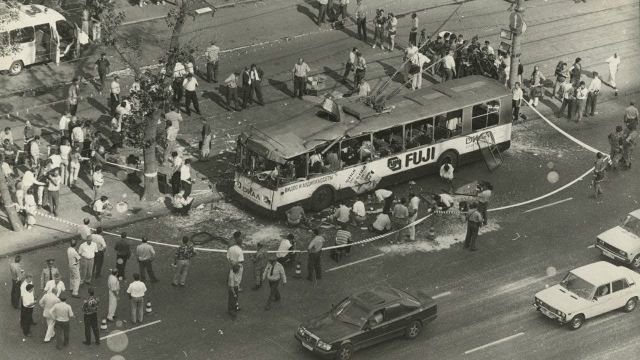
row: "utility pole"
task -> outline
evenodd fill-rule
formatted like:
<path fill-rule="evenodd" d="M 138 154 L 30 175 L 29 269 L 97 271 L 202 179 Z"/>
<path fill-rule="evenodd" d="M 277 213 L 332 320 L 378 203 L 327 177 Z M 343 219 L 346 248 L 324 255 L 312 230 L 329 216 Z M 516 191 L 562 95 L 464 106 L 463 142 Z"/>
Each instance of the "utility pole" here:
<path fill-rule="evenodd" d="M 515 0 L 515 6 L 514 10 L 510 15 L 510 29 L 512 33 L 511 58 L 510 67 L 509 84 L 510 88 L 513 88 L 518 76 L 518 68 L 520 64 L 521 40 L 523 34 L 526 30 L 526 25 L 524 21 L 524 0 Z"/>

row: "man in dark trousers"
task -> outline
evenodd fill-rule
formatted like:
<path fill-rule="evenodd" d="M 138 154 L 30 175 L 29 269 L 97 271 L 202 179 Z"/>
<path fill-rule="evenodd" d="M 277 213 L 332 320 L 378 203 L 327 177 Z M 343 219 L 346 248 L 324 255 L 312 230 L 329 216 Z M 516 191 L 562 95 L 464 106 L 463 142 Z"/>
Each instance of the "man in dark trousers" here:
<path fill-rule="evenodd" d="M 286 284 L 286 276 L 284 268 L 281 263 L 277 261 L 277 258 L 275 254 L 270 254 L 269 263 L 266 267 L 263 274 L 263 280 L 268 280 L 270 288 L 270 293 L 264 310 L 270 310 L 272 301 L 278 302 L 280 299 L 279 287 L 282 282 L 282 285 Z"/>
<path fill-rule="evenodd" d="M 97 69 L 99 77 L 100 83 L 99 89 L 100 93 L 102 93 L 106 79 L 106 75 L 108 74 L 110 67 L 110 63 L 106 58 L 106 53 L 102 53 L 99 59 L 95 62 L 95 66 Z"/>
<path fill-rule="evenodd" d="M 248 103 L 249 105 L 252 101 L 254 88 L 252 85 L 251 72 L 249 67 L 245 67 L 242 73 L 243 100 L 242 109 L 246 108 Z"/>
<path fill-rule="evenodd" d="M 27 284 L 25 290 L 21 296 L 22 302 L 20 318 L 20 323 L 24 336 L 29 337 L 31 336 L 31 326 L 33 323 L 33 310 L 36 303 L 34 295 L 34 288 L 33 284 Z"/>
<path fill-rule="evenodd" d="M 257 102 L 260 106 L 264 106 L 263 97 L 261 90 L 261 83 L 263 79 L 263 71 L 254 64 L 251 64 L 250 75 L 251 82 L 250 86 L 252 90 L 251 92 L 254 92 L 256 96 Z M 250 99 L 251 101 L 254 99 Z"/>
<path fill-rule="evenodd" d="M 467 218 L 467 230 L 464 244 L 464 248 L 468 248 L 472 251 L 477 251 L 476 242 L 480 226 L 482 225 L 483 221 L 482 215 L 478 209 L 477 203 L 473 202 L 470 205 L 469 215 L 468 213 Z"/>
<path fill-rule="evenodd" d="M 115 246 L 116 254 L 116 268 L 118 272 L 118 278 L 121 282 L 125 276 L 125 272 L 126 264 L 131 255 L 131 251 L 130 246 L 127 241 L 127 233 L 123 232 L 121 235 L 121 239 L 117 242 Z"/>
<path fill-rule="evenodd" d="M 11 300 L 12 306 L 16 309 L 20 309 L 20 286 L 24 278 L 25 273 L 22 266 L 21 261 L 21 255 L 16 255 L 13 263 L 10 264 L 10 270 L 12 279 Z"/>
<path fill-rule="evenodd" d="M 239 80 L 239 73 L 235 72 L 228 77 L 224 81 L 226 89 L 225 96 L 226 100 L 226 104 L 227 110 L 241 111 L 241 107 L 239 106 L 239 102 L 238 97 L 237 88 Z M 231 107 L 231 101 L 235 102 L 234 103 L 234 108 Z"/>
<path fill-rule="evenodd" d="M 91 345 L 91 333 L 92 331 L 94 336 L 96 345 L 100 345 L 100 336 L 98 326 L 98 322 L 97 313 L 98 309 L 99 301 L 94 295 L 94 288 L 88 288 L 88 297 L 83 301 L 82 309 L 84 316 L 85 340 L 83 344 L 87 345 Z"/>
<path fill-rule="evenodd" d="M 323 244 L 325 240 L 323 236 L 321 236 L 319 231 L 316 227 L 313 230 L 314 237 L 311 241 L 308 246 L 308 274 L 307 278 L 310 282 L 314 280 L 314 273 L 316 281 L 322 279 L 321 259 L 322 251 Z"/>
<path fill-rule="evenodd" d="M 196 91 L 198 84 L 197 80 L 193 74 L 194 73 L 188 73 L 182 84 L 185 92 L 185 110 L 188 116 L 192 115 L 191 114 L 190 106 L 192 102 L 194 107 L 197 114 L 201 114 L 200 113 L 199 105 Z"/>

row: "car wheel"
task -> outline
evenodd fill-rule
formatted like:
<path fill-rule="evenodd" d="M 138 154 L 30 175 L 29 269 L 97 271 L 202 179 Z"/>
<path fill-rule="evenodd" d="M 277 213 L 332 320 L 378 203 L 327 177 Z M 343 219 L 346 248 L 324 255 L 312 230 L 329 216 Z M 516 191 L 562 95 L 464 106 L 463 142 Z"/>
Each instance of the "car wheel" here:
<path fill-rule="evenodd" d="M 333 189 L 329 186 L 323 186 L 315 190 L 313 194 L 312 194 L 310 207 L 315 211 L 320 211 L 325 209 L 329 207 L 333 203 L 334 197 L 334 193 Z"/>
<path fill-rule="evenodd" d="M 412 340 L 416 338 L 420 333 L 421 332 L 422 324 L 418 321 L 416 320 L 411 323 L 409 327 L 406 328 L 405 333 L 405 337 Z"/>
<path fill-rule="evenodd" d="M 626 303 L 623 309 L 624 309 L 625 312 L 633 312 L 635 309 L 637 305 L 637 298 L 634 297 L 634 298 L 629 299 Z"/>
<path fill-rule="evenodd" d="M 17 75 L 21 73 L 24 67 L 24 63 L 21 61 L 14 61 L 11 65 L 10 67 L 9 74 L 13 76 Z"/>
<path fill-rule="evenodd" d="M 640 268 L 640 255 L 638 255 L 633 259 L 631 264 L 634 269 L 639 270 Z"/>
<path fill-rule="evenodd" d="M 352 357 L 353 353 L 353 349 L 351 344 L 343 344 L 338 351 L 336 357 L 337 360 L 350 360 Z"/>
<path fill-rule="evenodd" d="M 583 315 L 577 315 L 573 317 L 569 323 L 569 326 L 571 330 L 576 330 L 580 328 L 584 323 L 585 319 Z"/>

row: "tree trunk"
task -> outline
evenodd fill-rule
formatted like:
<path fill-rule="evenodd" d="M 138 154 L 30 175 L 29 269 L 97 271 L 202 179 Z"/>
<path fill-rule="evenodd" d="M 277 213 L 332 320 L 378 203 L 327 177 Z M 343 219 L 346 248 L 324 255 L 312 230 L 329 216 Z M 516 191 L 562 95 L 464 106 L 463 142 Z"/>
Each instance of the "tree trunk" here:
<path fill-rule="evenodd" d="M 0 195 L 3 201 L 5 212 L 7 213 L 8 217 L 12 230 L 17 232 L 23 230 L 23 226 L 21 221 L 14 206 L 11 206 L 13 203 L 12 197 L 9 190 L 5 175 L 0 165 Z"/>
<path fill-rule="evenodd" d="M 145 126 L 145 130 L 143 146 L 144 168 L 144 190 L 140 200 L 144 201 L 155 201 L 157 198 L 162 196 L 159 190 L 158 181 L 158 170 L 156 146 L 157 126 L 161 113 L 160 109 L 156 109 L 150 117 L 147 117 L 147 122 Z"/>

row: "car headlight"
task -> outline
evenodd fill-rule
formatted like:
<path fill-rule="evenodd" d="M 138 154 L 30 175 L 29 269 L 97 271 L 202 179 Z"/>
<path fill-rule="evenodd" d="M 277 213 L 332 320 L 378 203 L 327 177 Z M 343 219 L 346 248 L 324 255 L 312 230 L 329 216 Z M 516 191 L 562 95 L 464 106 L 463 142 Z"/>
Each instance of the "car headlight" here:
<path fill-rule="evenodd" d="M 625 251 L 619 250 L 620 255 L 624 256 L 625 258 L 627 255 L 627 253 Z"/>
<path fill-rule="evenodd" d="M 597 245 L 603 245 L 603 241 L 599 239 L 597 239 L 596 242 Z"/>
<path fill-rule="evenodd" d="M 297 331 L 299 335 L 304 335 L 304 328 L 301 326 L 300 326 Z"/>
<path fill-rule="evenodd" d="M 564 319 L 566 316 L 566 314 L 560 311 L 557 312 L 560 317 Z"/>
<path fill-rule="evenodd" d="M 322 341 L 318 341 L 316 346 L 323 350 L 327 351 L 331 350 L 331 345 L 326 343 Z"/>

